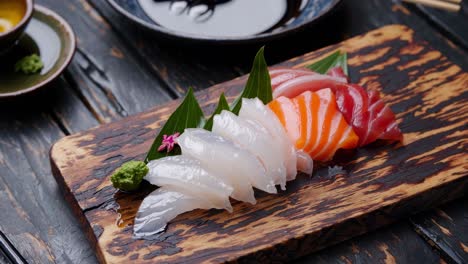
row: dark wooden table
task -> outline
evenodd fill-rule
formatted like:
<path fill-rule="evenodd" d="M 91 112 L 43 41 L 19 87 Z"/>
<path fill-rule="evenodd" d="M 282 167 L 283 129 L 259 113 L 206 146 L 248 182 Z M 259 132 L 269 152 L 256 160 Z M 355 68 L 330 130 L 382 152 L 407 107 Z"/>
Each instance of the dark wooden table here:
<path fill-rule="evenodd" d="M 61 137 L 119 119 L 181 96 L 186 92 L 189 86 L 199 90 L 247 73 L 254 54 L 260 44 L 247 47 L 207 47 L 166 43 L 138 28 L 119 15 L 103 0 L 58 1 L 54 0 L 37 0 L 37 3 L 53 9 L 69 21 L 78 36 L 78 50 L 71 65 L 61 77 L 41 93 L 18 100 L 0 103 L 0 263 L 16 262 L 41 263 L 96 263 L 94 254 L 62 195 L 50 171 L 48 152 L 51 145 Z M 267 59 L 270 65 L 387 24 L 399 23 L 409 25 L 423 38 L 466 71 L 468 70 L 468 1 L 464 1 L 462 10 L 456 14 L 404 4 L 390 0 L 345 0 L 338 11 L 317 26 L 289 39 L 267 44 Z M 433 210 L 404 219 L 392 225 L 342 243 L 300 259 L 299 263 L 468 263 L 468 198 L 464 198 Z"/>

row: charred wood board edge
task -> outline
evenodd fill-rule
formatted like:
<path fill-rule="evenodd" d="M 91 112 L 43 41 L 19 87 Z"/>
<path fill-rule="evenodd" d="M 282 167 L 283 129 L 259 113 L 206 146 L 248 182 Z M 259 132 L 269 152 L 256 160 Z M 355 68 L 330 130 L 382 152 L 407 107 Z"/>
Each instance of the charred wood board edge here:
<path fill-rule="evenodd" d="M 358 236 L 375 230 L 379 228 L 393 223 L 404 217 L 407 217 L 456 199 L 462 197 L 468 189 L 468 180 L 463 178 L 448 184 L 437 187 L 420 194 L 419 196 L 406 199 L 392 205 L 386 206 L 362 216 L 347 220 L 325 228 L 315 233 L 306 234 L 302 237 L 286 243 L 274 245 L 266 249 L 235 259 L 237 263 L 254 263 L 259 260 L 268 260 L 268 262 L 292 260 Z M 406 206 L 411 203 L 410 207 Z"/>
<path fill-rule="evenodd" d="M 96 256 L 101 263 L 106 263 L 105 259 L 100 247 L 99 247 L 97 238 L 93 229 L 90 223 L 84 214 L 84 211 L 80 208 L 79 204 L 68 185 L 66 183 L 64 177 L 60 177 L 61 173 L 57 167 L 53 159 L 50 159 L 51 169 L 52 173 L 58 184 L 61 188 L 61 191 L 64 196 L 65 200 L 67 201 L 71 208 L 73 213 L 76 217 L 80 224 L 84 232 L 86 237 L 95 251 Z M 51 154 L 48 155 L 51 156 Z"/>
<path fill-rule="evenodd" d="M 214 251 L 199 252 L 192 249 L 198 256 L 183 256 L 178 260 L 177 255 L 185 249 L 177 245 L 186 238 L 184 233 L 194 236 L 199 235 L 188 227 L 194 224 L 201 226 L 215 223 L 213 227 L 224 228 L 218 221 L 224 213 L 195 211 L 178 217 L 177 223 L 169 228 L 162 246 L 155 242 L 131 241 L 131 227 L 119 229 L 115 227 L 117 212 L 110 210 L 115 204 L 116 191 L 110 186 L 107 178 L 109 173 L 125 160 L 143 157 L 146 144 L 150 144 L 155 131 L 179 101 L 174 101 L 160 107 L 114 123 L 64 138 L 54 145 L 51 151 L 51 162 L 54 175 L 65 192 L 65 196 L 82 224 L 102 263 L 131 261 L 138 263 L 157 261 L 166 262 L 203 261 L 218 262 L 231 261 L 248 262 L 254 260 L 268 261 L 292 259 L 390 223 L 401 217 L 409 215 L 461 196 L 467 189 L 467 170 L 457 171 L 460 162 L 454 164 L 451 171 L 439 170 L 417 179 L 389 179 L 397 182 L 379 182 L 379 175 L 372 175 L 375 185 L 396 191 L 386 193 L 387 197 L 382 197 L 381 206 L 361 205 L 361 210 L 352 210 L 350 214 L 336 215 L 321 224 L 320 229 L 307 228 L 296 234 L 291 229 L 278 230 L 288 239 L 278 239 L 273 242 L 260 236 L 257 241 L 248 241 L 243 245 L 232 245 L 232 251 L 222 253 Z M 350 56 L 350 68 L 352 76 L 360 76 L 359 82 L 365 84 L 370 89 L 383 89 L 392 107 L 401 108 L 401 115 L 411 113 L 410 104 L 419 105 L 419 101 L 408 101 L 404 108 L 398 106 L 398 97 L 387 93 L 399 94 L 398 87 L 410 87 L 415 82 L 413 89 L 431 93 L 429 88 L 419 88 L 425 85 L 456 86 L 452 92 L 460 92 L 460 87 L 468 82 L 467 74 L 451 63 L 438 52 L 433 50 L 424 42 L 414 40 L 414 32 L 405 26 L 390 25 L 332 46 L 287 61 L 281 65 L 300 67 L 337 48 L 348 51 Z M 197 94 L 205 110 L 212 109 L 218 94 L 223 90 L 231 98 L 239 93 L 246 76 L 203 90 Z M 298 192 L 307 189 L 334 191 L 324 184 L 338 185 L 347 180 L 340 175 L 333 179 L 318 180 L 314 184 L 303 177 L 291 183 L 293 192 L 269 199 L 283 199 L 287 195 L 294 205 L 300 198 Z M 392 75 L 400 72 L 400 76 L 436 74 L 444 76 L 441 82 L 432 79 L 416 82 L 415 78 L 408 78 L 400 84 Z M 93 149 L 93 145 L 108 142 L 123 137 L 127 142 L 119 142 L 122 149 Z M 382 72 L 380 83 L 374 80 L 376 68 L 381 67 L 385 68 L 390 65 L 391 70 Z M 467 157 L 456 148 L 450 148 L 452 158 L 460 158 L 462 163 Z M 389 146 L 375 147 L 383 152 L 393 151 L 397 153 L 389 159 L 410 150 L 390 150 Z M 316 205 L 321 211 L 336 205 L 331 200 Z M 466 145 L 466 135 L 462 124 L 461 140 L 452 143 Z M 403 49 L 407 60 L 401 66 L 397 63 Z M 84 157 L 88 151 L 93 151 L 95 162 Z M 466 98 L 466 93 L 452 95 L 454 100 Z M 363 186 L 369 187 L 364 176 L 361 180 L 353 178 Z M 136 207 L 135 198 L 126 197 L 131 207 Z M 363 149 L 363 155 L 373 155 L 374 149 Z M 415 135 L 409 135 L 409 144 L 417 140 Z M 250 212 L 244 205 L 233 204 L 242 210 Z M 266 201 L 265 197 L 259 197 L 259 205 Z M 264 243 L 262 247 L 255 249 L 255 243 Z M 425 67 L 411 63 L 416 59 Z M 92 163 L 100 169 L 89 170 L 88 166 L 93 167 Z M 404 123 L 408 130 L 414 129 L 410 124 Z M 134 133 L 138 135 L 138 140 L 131 136 L 125 136 Z M 81 164 L 82 168 L 77 163 L 87 161 L 90 165 Z M 461 129 L 458 121 L 455 129 Z M 451 174 L 443 177 L 443 171 Z M 141 255 L 144 247 L 147 254 Z M 113 134 L 106 137 L 103 132 Z M 184 226 L 179 231 L 176 226 Z M 97 140 L 96 135 L 103 137 Z M 423 68 L 420 73 L 417 68 Z M 405 162 L 404 156 L 400 162 Z M 403 188 L 409 188 L 407 193 Z M 415 93 L 408 90 L 408 94 Z M 106 232 L 106 228 L 113 230 Z"/>

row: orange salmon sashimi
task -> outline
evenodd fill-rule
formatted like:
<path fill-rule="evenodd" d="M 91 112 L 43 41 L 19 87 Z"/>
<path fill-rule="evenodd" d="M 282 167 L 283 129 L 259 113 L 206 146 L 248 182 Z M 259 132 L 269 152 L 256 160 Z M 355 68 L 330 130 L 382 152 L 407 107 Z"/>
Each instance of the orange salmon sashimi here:
<path fill-rule="evenodd" d="M 292 99 L 284 97 L 277 98 L 268 104 L 270 108 L 277 116 L 286 130 L 289 137 L 294 143 L 296 148 L 304 151 L 310 155 L 312 159 L 320 161 L 327 161 L 331 159 L 338 149 L 352 149 L 358 146 L 359 139 L 352 127 L 348 124 L 337 106 L 335 96 L 331 89 L 323 89 L 316 92 L 307 91 Z"/>

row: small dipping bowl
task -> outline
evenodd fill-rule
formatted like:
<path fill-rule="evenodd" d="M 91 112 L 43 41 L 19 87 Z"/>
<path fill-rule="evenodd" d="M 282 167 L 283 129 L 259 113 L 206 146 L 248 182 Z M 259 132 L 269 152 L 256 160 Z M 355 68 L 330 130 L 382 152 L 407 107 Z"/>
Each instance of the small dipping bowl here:
<path fill-rule="evenodd" d="M 34 0 L 14 0 L 17 1 L 22 1 L 24 4 L 26 9 L 21 20 L 14 27 L 9 30 L 5 32 L 0 33 L 0 56 L 8 52 L 18 41 L 31 19 L 33 13 L 34 5 Z"/>

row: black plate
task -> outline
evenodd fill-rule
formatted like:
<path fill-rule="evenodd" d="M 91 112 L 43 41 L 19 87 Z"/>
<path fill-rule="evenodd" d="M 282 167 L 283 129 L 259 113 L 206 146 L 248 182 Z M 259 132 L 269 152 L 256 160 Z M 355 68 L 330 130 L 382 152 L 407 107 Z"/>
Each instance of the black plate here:
<path fill-rule="evenodd" d="M 186 33 L 172 30 L 161 26 L 157 24 L 149 18 L 141 7 L 137 0 L 108 0 L 111 6 L 124 16 L 142 26 L 160 35 L 174 39 L 180 39 L 188 41 L 205 42 L 224 44 L 235 44 L 261 42 L 281 38 L 292 34 L 302 30 L 314 24 L 337 7 L 341 0 L 308 0 L 307 4 L 293 22 L 274 30 L 259 34 L 240 37 L 220 37 Z"/>

